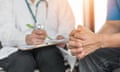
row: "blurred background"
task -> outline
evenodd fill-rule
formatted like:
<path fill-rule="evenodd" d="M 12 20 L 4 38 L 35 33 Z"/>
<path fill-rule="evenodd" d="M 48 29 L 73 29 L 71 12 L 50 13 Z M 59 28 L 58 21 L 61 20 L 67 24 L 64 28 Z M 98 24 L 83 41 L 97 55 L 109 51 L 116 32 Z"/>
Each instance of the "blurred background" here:
<path fill-rule="evenodd" d="M 95 25 L 91 25 L 94 29 L 95 32 L 98 32 L 100 28 L 101 28 L 104 23 L 106 19 L 106 14 L 107 0 L 68 0 L 70 4 L 74 14 L 76 21 L 76 26 L 79 24 L 83 25 L 88 24 L 90 24 L 92 23 L 89 23 L 89 22 L 88 18 L 91 17 L 89 18 L 94 18 L 94 21 L 93 19 L 92 24 L 95 23 L 93 24 Z M 90 13 L 90 11 L 89 13 L 90 9 L 94 11 L 95 12 Z M 88 13 L 93 14 L 92 16 L 90 15 L 88 15 Z M 88 20 L 83 20 L 86 19 L 85 17 L 84 19 L 85 15 L 87 18 L 87 19 Z M 89 4 L 94 4 L 92 6 Z M 88 23 L 85 23 L 85 21 L 88 22 Z M 92 9 L 93 7 L 94 9 L 95 10 Z"/>

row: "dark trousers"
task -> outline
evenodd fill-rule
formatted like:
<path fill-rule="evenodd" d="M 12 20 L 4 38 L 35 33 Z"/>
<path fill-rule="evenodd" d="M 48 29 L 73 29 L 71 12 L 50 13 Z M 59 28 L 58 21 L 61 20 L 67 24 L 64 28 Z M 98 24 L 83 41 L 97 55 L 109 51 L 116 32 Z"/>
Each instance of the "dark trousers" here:
<path fill-rule="evenodd" d="M 4 68 L 5 68 L 7 72 L 34 72 L 34 71 L 36 67 L 41 70 L 39 71 L 42 72 L 65 72 L 64 60 L 58 48 L 55 47 L 57 46 L 50 46 L 48 47 L 40 48 L 29 51 L 19 51 L 9 56 L 7 59 L 3 60 L 2 64 L 4 62 L 5 62 L 4 65 L 5 65 Z"/>
<path fill-rule="evenodd" d="M 95 52 L 91 54 L 84 58 L 85 59 L 80 60 L 79 65 L 79 71 L 82 72 L 111 72 L 116 68 L 120 67 L 120 49 L 118 48 L 113 48 L 115 49 L 110 48 L 108 49 L 107 47 L 106 49 L 102 49 L 98 50 Z"/>

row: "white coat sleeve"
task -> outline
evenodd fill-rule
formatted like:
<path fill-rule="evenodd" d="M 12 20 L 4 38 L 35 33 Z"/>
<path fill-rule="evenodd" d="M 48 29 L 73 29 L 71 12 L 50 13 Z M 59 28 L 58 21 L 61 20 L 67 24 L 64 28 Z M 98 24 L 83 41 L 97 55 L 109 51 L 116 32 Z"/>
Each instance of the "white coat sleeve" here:
<path fill-rule="evenodd" d="M 71 8 L 67 0 L 59 0 L 58 4 L 59 2 L 58 7 L 58 23 L 59 25 L 58 30 L 58 34 L 56 35 L 62 35 L 67 38 L 69 37 L 69 33 L 75 28 L 75 22 L 73 13 Z"/>

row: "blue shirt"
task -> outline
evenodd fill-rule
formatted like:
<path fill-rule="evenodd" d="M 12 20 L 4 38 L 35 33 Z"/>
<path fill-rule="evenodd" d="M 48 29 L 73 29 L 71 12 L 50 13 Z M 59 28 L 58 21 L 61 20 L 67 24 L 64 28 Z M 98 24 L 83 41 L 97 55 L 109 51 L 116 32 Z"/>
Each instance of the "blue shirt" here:
<path fill-rule="evenodd" d="M 120 20 L 120 0 L 108 0 L 107 11 L 107 20 Z"/>

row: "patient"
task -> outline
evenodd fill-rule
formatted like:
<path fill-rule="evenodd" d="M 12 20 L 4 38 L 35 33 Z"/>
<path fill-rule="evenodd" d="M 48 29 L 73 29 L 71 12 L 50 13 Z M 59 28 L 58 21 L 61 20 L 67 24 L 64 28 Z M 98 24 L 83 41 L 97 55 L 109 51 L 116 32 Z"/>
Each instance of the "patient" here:
<path fill-rule="evenodd" d="M 33 45 L 42 44 L 45 40 L 48 34 L 52 39 L 59 39 L 68 38 L 68 36 L 71 30 L 74 29 L 74 18 L 70 7 L 67 1 L 68 0 L 41 0 L 1 0 L 0 3 L 0 39 L 2 42 L 3 47 L 0 51 L 4 53 L 4 55 L 0 53 L 0 62 L 2 59 L 3 63 L 5 60 L 4 66 L 6 71 L 9 72 L 34 72 L 34 70 L 36 67 L 37 66 L 40 71 L 41 72 L 65 72 L 64 60 L 59 50 L 55 45 L 49 46 L 44 47 L 26 51 L 19 50 L 19 49 L 15 47 L 22 44 Z M 33 28 L 39 24 L 42 24 L 44 27 L 45 28 L 41 30 L 33 29 Z M 60 44 L 57 46 L 64 48 L 64 43 Z M 27 26 L 29 24 L 34 27 L 32 28 L 31 26 L 31 28 Z"/>
<path fill-rule="evenodd" d="M 79 63 L 79 68 L 80 72 L 111 72 L 116 68 L 120 67 L 120 0 L 108 0 L 107 16 L 107 20 L 103 27 L 102 28 L 99 33 L 94 33 L 92 32 L 88 29 L 82 26 L 79 26 L 78 29 L 72 31 L 70 35 L 69 47 L 73 55 L 74 55 L 80 60 Z"/>

